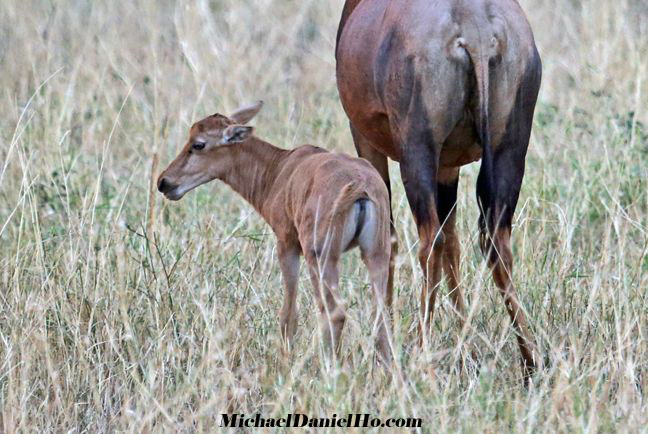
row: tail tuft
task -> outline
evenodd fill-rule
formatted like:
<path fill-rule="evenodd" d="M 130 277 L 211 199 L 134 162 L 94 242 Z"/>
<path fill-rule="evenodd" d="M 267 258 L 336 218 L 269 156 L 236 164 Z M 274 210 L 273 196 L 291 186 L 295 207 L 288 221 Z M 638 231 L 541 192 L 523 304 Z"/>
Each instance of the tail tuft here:
<path fill-rule="evenodd" d="M 363 189 L 358 186 L 356 182 L 350 182 L 341 189 L 334 202 L 331 211 L 331 220 L 335 220 L 336 218 L 340 217 L 348 211 L 353 203 L 364 196 L 366 198 L 367 196 Z"/>
<path fill-rule="evenodd" d="M 480 246 L 483 254 L 487 255 L 490 249 L 490 235 L 494 229 L 492 210 L 496 193 L 496 186 L 493 173 L 493 152 L 490 140 L 489 113 L 489 58 L 481 56 L 480 50 L 467 49 L 473 65 L 478 91 L 478 130 L 479 141 L 482 147 L 482 161 L 477 182 L 477 199 L 480 210 L 479 224 L 480 234 Z"/>

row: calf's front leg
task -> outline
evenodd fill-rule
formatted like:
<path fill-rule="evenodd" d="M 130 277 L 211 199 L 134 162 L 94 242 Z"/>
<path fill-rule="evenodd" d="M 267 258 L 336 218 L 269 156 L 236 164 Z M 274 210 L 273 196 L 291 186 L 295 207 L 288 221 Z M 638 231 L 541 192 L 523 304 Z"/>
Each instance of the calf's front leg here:
<path fill-rule="evenodd" d="M 279 243 L 278 248 L 278 258 L 284 282 L 285 289 L 283 305 L 279 314 L 279 321 L 283 351 L 290 352 L 296 330 L 297 324 L 297 320 L 296 299 L 300 266 L 299 259 L 299 250 L 297 247 L 288 245 L 283 243 Z"/>

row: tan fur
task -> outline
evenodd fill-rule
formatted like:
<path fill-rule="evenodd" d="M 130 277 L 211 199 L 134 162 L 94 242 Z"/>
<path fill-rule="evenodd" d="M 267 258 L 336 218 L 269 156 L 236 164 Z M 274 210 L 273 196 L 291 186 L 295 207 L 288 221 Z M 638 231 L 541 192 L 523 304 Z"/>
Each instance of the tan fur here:
<path fill-rule="evenodd" d="M 306 145 L 289 151 L 278 148 L 251 135 L 251 128 L 235 124 L 238 117 L 246 122 L 262 108 L 259 102 L 258 107 L 246 108 L 229 117 L 216 115 L 203 119 L 191 127 L 189 140 L 178 156 L 159 177 L 158 187 L 169 199 L 177 200 L 193 188 L 215 179 L 220 179 L 251 203 L 272 228 L 277 238 L 279 260 L 286 288 L 286 295 L 280 315 L 280 326 L 285 348 L 289 348 L 296 328 L 296 292 L 300 255 L 305 257 L 311 276 L 315 298 L 320 313 L 323 336 L 330 348 L 339 348 L 340 337 L 346 316 L 344 308 L 337 295 L 339 257 L 348 246 L 342 245 L 342 233 L 347 226 L 362 223 L 350 221 L 357 213 L 351 212 L 357 201 L 366 200 L 375 210 L 375 233 L 370 245 L 360 245 L 363 260 L 367 266 L 375 295 L 375 309 L 381 320 L 377 330 L 380 355 L 385 362 L 391 359 L 388 342 L 388 312 L 391 295 L 387 284 L 390 256 L 389 195 L 381 177 L 367 161 L 342 154 L 332 153 L 317 147 Z"/>

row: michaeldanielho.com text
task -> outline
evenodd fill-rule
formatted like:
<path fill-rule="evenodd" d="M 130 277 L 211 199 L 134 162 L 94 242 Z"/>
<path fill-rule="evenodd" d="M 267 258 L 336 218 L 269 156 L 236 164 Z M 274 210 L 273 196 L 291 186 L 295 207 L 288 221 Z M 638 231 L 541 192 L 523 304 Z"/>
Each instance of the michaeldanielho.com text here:
<path fill-rule="evenodd" d="M 220 427 L 227 428 L 242 428 L 246 427 L 255 428 L 266 427 L 289 428 L 298 428 L 302 427 L 309 428 L 337 427 L 342 428 L 375 428 L 379 427 L 390 428 L 418 428 L 422 427 L 422 418 L 391 418 L 383 419 L 367 414 L 348 414 L 342 417 L 335 414 L 331 417 L 317 418 L 297 413 L 295 414 L 289 414 L 285 417 L 279 418 L 267 418 L 257 414 L 250 416 L 243 414 L 222 414 Z"/>

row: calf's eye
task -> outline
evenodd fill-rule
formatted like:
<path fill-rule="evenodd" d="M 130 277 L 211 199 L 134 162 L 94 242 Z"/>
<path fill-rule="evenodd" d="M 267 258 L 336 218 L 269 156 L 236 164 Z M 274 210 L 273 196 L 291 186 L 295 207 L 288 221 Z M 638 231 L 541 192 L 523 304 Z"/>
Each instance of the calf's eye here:
<path fill-rule="evenodd" d="M 206 142 L 197 141 L 192 144 L 192 149 L 197 150 L 201 150 L 205 148 L 206 144 Z"/>

